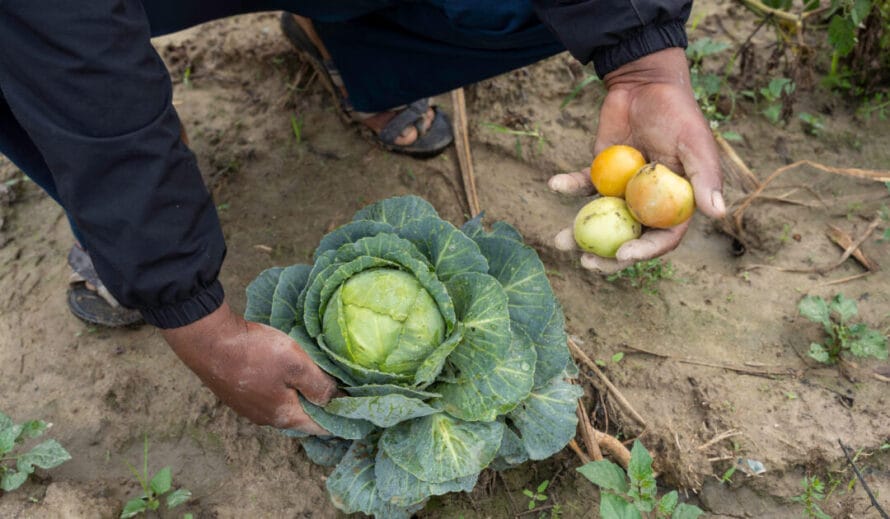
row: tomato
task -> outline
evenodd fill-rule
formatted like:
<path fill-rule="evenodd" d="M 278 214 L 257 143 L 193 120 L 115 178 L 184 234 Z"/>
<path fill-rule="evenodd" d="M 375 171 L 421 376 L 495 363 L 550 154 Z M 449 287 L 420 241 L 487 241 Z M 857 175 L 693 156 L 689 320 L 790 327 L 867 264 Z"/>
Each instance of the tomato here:
<path fill-rule="evenodd" d="M 641 224 L 634 219 L 628 210 L 624 200 L 620 198 L 607 196 L 598 198 L 584 206 L 577 215 L 574 222 L 574 239 L 581 249 L 598 255 L 602 257 L 614 258 L 617 251 L 623 243 L 641 236 Z"/>
<path fill-rule="evenodd" d="M 641 152 L 630 146 L 624 145 L 613 145 L 608 147 L 596 156 L 590 168 L 591 181 L 598 192 L 604 196 L 624 197 L 626 184 L 629 180 L 646 162 Z"/>
<path fill-rule="evenodd" d="M 636 220 L 648 227 L 661 228 L 668 228 L 681 224 L 691 217 L 695 208 L 693 189 L 689 181 L 662 164 L 653 163 L 645 166 L 631 178 L 626 187 L 625 198 L 628 208 Z"/>

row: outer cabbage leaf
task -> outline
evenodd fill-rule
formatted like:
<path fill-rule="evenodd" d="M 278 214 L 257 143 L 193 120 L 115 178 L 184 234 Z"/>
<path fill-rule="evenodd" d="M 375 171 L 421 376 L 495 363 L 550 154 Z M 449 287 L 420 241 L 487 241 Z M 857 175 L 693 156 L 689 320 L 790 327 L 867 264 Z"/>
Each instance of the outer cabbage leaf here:
<path fill-rule="evenodd" d="M 505 425 L 499 422 L 466 422 L 440 413 L 398 424 L 383 431 L 380 440 L 380 448 L 401 468 L 421 480 L 431 483 L 440 483 L 477 474 L 492 462 L 500 446 Z"/>
<path fill-rule="evenodd" d="M 370 396 L 382 396 L 392 394 L 397 394 L 412 398 L 416 398 L 422 400 L 427 400 L 441 397 L 440 394 L 397 385 L 385 384 L 368 384 L 368 385 L 349 387 L 344 387 L 343 390 L 351 396 L 359 397 Z"/>
<path fill-rule="evenodd" d="M 328 478 L 326 484 L 333 503 L 338 508 L 348 514 L 360 512 L 380 518 L 393 519 L 409 519 L 412 514 L 420 509 L 424 503 L 406 507 L 393 505 L 383 500 L 377 490 L 377 484 L 375 476 L 375 448 L 373 442 L 355 441 L 351 446 L 339 464 Z"/>
<path fill-rule="evenodd" d="M 464 272 L 473 272 L 488 273 L 488 263 L 475 242 L 447 221 L 436 218 L 425 218 L 411 221 L 404 225 L 397 233 L 407 239 L 416 246 L 419 251 L 432 262 L 433 269 L 440 281 L 448 281 L 452 276 Z"/>
<path fill-rule="evenodd" d="M 560 377 L 556 377 L 546 386 L 534 390 L 507 418 L 520 433 L 522 442 L 530 459 L 535 460 L 545 459 L 560 451 L 576 435 L 577 419 L 575 412 L 577 401 L 583 394 L 583 390 L 578 386 L 565 381 Z"/>
<path fill-rule="evenodd" d="M 522 442 L 522 439 L 509 427 L 505 427 L 501 445 L 495 459 L 492 463 L 490 467 L 496 470 L 505 470 L 522 463 L 528 460 L 528 454 Z"/>
<path fill-rule="evenodd" d="M 376 235 L 382 233 L 391 233 L 395 231 L 392 226 L 386 223 L 363 220 L 350 222 L 336 229 L 323 237 L 319 245 L 314 254 L 313 259 L 317 261 L 322 254 L 328 251 L 335 251 L 345 244 L 354 242 L 364 237 Z"/>
<path fill-rule="evenodd" d="M 247 300 L 245 315 L 245 319 L 264 324 L 269 324 L 272 311 L 273 298 L 280 274 L 284 269 L 280 267 L 274 267 L 261 272 L 248 286 L 246 290 Z"/>
<path fill-rule="evenodd" d="M 294 265 L 286 268 L 280 274 L 273 296 L 269 324 L 277 329 L 287 332 L 294 326 L 300 322 L 302 312 L 298 310 L 297 303 L 300 294 L 307 284 L 311 268 L 307 265 Z"/>
<path fill-rule="evenodd" d="M 356 419 L 364 419 L 384 428 L 392 426 L 403 421 L 430 415 L 441 411 L 428 405 L 421 400 L 398 394 L 392 394 L 381 396 L 349 397 L 334 398 L 324 407 L 325 411 L 340 416 Z"/>
<path fill-rule="evenodd" d="M 377 428 L 369 421 L 349 418 L 338 416 L 327 412 L 322 408 L 313 404 L 300 395 L 299 397 L 301 405 L 308 416 L 319 425 L 325 428 L 334 436 L 349 440 L 359 440 L 364 438 Z"/>
<path fill-rule="evenodd" d="M 526 335 L 534 344 L 537 352 L 537 363 L 535 371 L 535 386 L 540 387 L 562 372 L 569 363 L 570 357 L 566 344 L 566 337 L 564 329 L 564 317 L 547 278 L 543 264 L 534 250 L 510 238 L 477 236 L 476 240 L 489 262 L 489 273 L 501 283 L 508 299 L 512 327 Z"/>
<path fill-rule="evenodd" d="M 452 334 L 430 354 L 425 358 L 415 372 L 414 382 L 415 386 L 423 388 L 427 386 L 435 380 L 439 375 L 447 362 L 448 358 L 463 338 L 465 328 L 463 324 L 458 322 L 455 326 Z"/>
<path fill-rule="evenodd" d="M 432 387 L 433 391 L 441 393 L 443 397 L 437 404 L 452 416 L 469 421 L 490 421 L 512 409 L 529 394 L 534 379 L 535 353 L 531 343 L 514 337 L 510 329 L 510 321 L 506 297 L 499 283 L 488 274 L 464 273 L 455 276 L 446 285 L 454 301 L 458 317 L 465 327 L 464 337 L 448 358 L 448 364 L 455 373 L 455 380 L 436 384 Z"/>
<path fill-rule="evenodd" d="M 450 492 L 471 492 L 478 478 L 477 474 L 438 484 L 431 484 L 418 479 L 394 463 L 385 453 L 382 449 L 378 449 L 375 465 L 375 472 L 377 492 L 383 500 L 393 505 L 408 506 L 424 502 L 429 497 L 433 495 L 440 495 Z"/>
<path fill-rule="evenodd" d="M 408 222 L 415 219 L 430 217 L 438 218 L 438 214 L 431 204 L 418 196 L 407 196 L 395 197 L 379 201 L 357 212 L 352 221 L 367 220 L 388 223 L 397 229 Z"/>
<path fill-rule="evenodd" d="M 307 457 L 314 463 L 324 466 L 336 466 L 344 456 L 352 443 L 353 442 L 334 437 L 326 438 L 315 436 L 307 436 L 301 442 Z"/>
<path fill-rule="evenodd" d="M 332 376 L 349 385 L 357 384 L 354 377 L 336 363 L 319 347 L 314 339 L 307 334 L 306 329 L 299 325 L 295 325 L 290 331 L 289 336 L 297 342 L 300 346 L 320 368 Z"/>

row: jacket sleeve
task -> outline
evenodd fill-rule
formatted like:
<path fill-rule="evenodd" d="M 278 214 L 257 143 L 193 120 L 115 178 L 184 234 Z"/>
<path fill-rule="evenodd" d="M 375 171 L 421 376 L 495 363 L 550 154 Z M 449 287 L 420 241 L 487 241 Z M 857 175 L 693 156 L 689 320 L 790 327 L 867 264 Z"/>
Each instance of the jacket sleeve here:
<path fill-rule="evenodd" d="M 124 306 L 139 309 L 148 323 L 167 329 L 194 322 L 220 306 L 224 292 L 217 278 L 225 253 L 224 241 L 214 205 L 203 182 L 194 156 L 180 140 L 180 122 L 172 104 L 172 88 L 166 67 L 151 45 L 148 21 L 139 0 L 92 0 L 84 3 L 65 0 L 0 0 L 0 89 L 16 119 L 36 143 L 52 174 L 63 205 L 73 220 L 104 284 Z"/>
<path fill-rule="evenodd" d="M 533 0 L 539 17 L 574 56 L 583 63 L 593 62 L 598 75 L 602 77 L 625 64 L 657 51 L 672 47 L 687 47 L 685 27 L 692 5 L 691 0 Z"/>

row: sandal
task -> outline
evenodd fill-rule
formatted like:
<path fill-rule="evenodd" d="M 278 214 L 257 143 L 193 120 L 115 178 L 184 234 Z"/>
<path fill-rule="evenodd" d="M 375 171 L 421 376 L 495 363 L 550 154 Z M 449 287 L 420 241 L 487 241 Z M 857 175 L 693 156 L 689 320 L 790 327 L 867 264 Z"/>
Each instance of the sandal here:
<path fill-rule="evenodd" d="M 88 254 L 80 245 L 74 244 L 68 256 L 68 263 L 72 270 L 67 296 L 68 307 L 74 315 L 89 324 L 114 328 L 138 325 L 144 322 L 140 312 L 121 306 L 102 283 Z"/>
<path fill-rule="evenodd" d="M 429 128 L 424 131 L 424 117 L 429 107 L 429 99 L 423 99 L 389 110 L 398 112 L 378 134 L 362 123 L 361 127 L 369 131 L 375 142 L 387 150 L 419 158 L 430 158 L 442 153 L 453 141 L 453 130 L 447 116 L 434 105 L 434 118 Z M 302 60 L 312 66 L 323 85 L 338 106 L 341 117 L 346 123 L 359 123 L 378 114 L 359 112 L 354 110 L 344 92 L 343 82 L 338 70 L 331 60 L 325 60 L 319 50 L 289 12 L 283 12 L 280 20 L 281 30 L 298 53 Z M 395 143 L 405 129 L 412 125 L 416 127 L 418 136 L 415 141 L 407 145 L 400 145 Z"/>

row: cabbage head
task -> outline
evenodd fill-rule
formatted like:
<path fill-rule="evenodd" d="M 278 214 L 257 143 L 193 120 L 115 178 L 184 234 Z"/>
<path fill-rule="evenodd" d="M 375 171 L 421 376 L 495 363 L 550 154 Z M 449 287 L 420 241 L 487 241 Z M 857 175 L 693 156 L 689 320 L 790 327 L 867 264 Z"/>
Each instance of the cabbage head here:
<path fill-rule="evenodd" d="M 248 286 L 246 318 L 272 326 L 289 334 L 322 369 L 337 379 L 344 394 L 322 408 L 300 398 L 307 413 L 333 436 L 321 438 L 285 431 L 301 439 L 306 453 L 314 462 L 335 467 L 326 484 L 334 504 L 346 513 L 361 512 L 381 518 L 411 517 L 433 495 L 472 490 L 483 468 L 502 469 L 554 455 L 575 436 L 577 399 L 582 391 L 568 380 L 575 372 L 566 344 L 563 315 L 538 256 L 514 228 L 500 221 L 487 232 L 478 217 L 459 229 L 439 217 L 430 204 L 414 195 L 383 200 L 359 211 L 352 221 L 322 238 L 312 264 L 266 269 Z"/>

